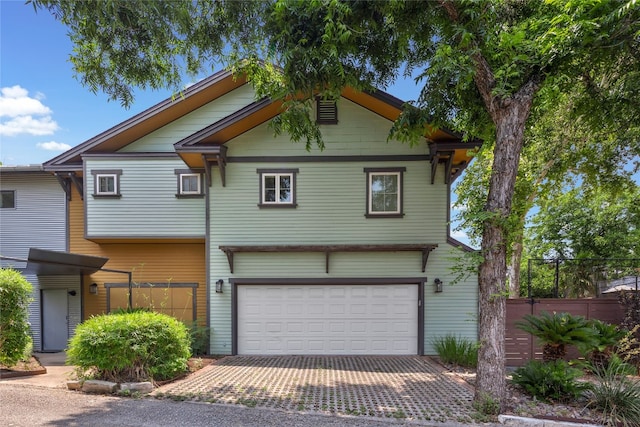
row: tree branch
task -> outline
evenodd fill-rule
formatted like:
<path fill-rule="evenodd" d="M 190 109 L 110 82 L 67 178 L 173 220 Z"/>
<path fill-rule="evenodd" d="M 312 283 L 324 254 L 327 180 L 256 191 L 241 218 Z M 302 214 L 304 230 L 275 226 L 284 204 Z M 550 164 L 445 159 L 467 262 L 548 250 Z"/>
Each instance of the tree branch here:
<path fill-rule="evenodd" d="M 471 43 L 469 47 L 462 49 L 468 52 L 473 50 L 471 57 L 475 67 L 474 81 L 479 92 L 488 111 L 495 123 L 496 120 L 495 113 L 499 107 L 499 103 L 500 99 L 492 94 L 495 84 L 494 74 L 487 60 L 481 53 L 476 43 Z M 441 0 L 440 3 L 446 12 L 450 20 L 455 24 L 460 23 L 460 15 L 455 5 L 449 0 Z"/>

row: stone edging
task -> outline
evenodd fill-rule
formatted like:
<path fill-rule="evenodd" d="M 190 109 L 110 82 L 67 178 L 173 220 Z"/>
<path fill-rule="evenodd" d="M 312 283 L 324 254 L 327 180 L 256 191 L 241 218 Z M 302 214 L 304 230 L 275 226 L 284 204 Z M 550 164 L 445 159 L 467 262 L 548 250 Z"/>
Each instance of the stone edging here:
<path fill-rule="evenodd" d="M 145 394 L 150 393 L 153 389 L 153 384 L 150 382 L 141 382 L 119 383 L 97 380 L 87 380 L 83 381 L 67 381 L 67 388 L 70 390 L 74 390 L 81 391 L 85 393 L 102 394 L 112 394 L 118 392 L 125 392 L 127 391 L 133 393 L 135 392 Z"/>
<path fill-rule="evenodd" d="M 531 418 L 507 415 L 498 415 L 498 421 L 503 425 L 513 427 L 603 427 L 602 425 L 596 424 L 576 423 L 564 421 L 559 421 L 543 419 Z"/>

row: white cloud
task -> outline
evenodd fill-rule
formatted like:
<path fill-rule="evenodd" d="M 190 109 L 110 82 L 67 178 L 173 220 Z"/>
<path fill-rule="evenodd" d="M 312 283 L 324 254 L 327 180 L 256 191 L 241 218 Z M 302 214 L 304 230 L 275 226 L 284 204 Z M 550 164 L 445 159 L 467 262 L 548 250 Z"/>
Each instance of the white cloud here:
<path fill-rule="evenodd" d="M 38 147 L 45 150 L 52 151 L 65 151 L 73 147 L 65 143 L 63 143 L 52 141 L 48 141 L 50 142 L 45 142 L 37 143 L 37 147 Z"/>
<path fill-rule="evenodd" d="M 42 135 L 48 135 L 52 134 L 59 129 L 58 124 L 51 118 L 52 110 L 41 102 L 44 98 L 43 93 L 36 93 L 35 96 L 29 96 L 29 92 L 25 89 L 18 85 L 10 87 L 4 87 L 0 89 L 0 116 L 3 120 L 0 123 L 0 135 L 13 136 L 21 134 Z"/>
<path fill-rule="evenodd" d="M 37 118 L 28 115 L 26 116 L 20 116 L 4 122 L 0 122 L 0 135 L 13 136 L 21 134 L 42 135 L 50 135 L 59 129 L 59 125 L 48 116 Z"/>

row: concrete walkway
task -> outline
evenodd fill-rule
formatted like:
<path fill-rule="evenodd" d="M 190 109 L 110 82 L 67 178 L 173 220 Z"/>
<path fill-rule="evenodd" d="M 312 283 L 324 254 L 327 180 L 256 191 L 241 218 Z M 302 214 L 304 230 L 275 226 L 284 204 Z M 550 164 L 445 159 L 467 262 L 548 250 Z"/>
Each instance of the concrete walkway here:
<path fill-rule="evenodd" d="M 3 378 L 2 381 L 7 383 L 28 385 L 51 388 L 67 388 L 66 383 L 73 371 L 74 367 L 65 365 L 66 357 L 66 353 L 62 352 L 56 353 L 35 353 L 34 355 L 40 362 L 43 367 L 45 367 L 47 372 L 43 374 L 22 377 L 10 378 Z"/>
<path fill-rule="evenodd" d="M 224 358 L 183 380 L 160 387 L 153 394 L 157 396 L 181 400 L 185 399 L 215 403 L 238 404 L 247 406 L 300 411 L 322 412 L 333 414 L 445 422 L 471 423 L 473 388 L 456 376 L 448 373 L 428 357 L 408 356 L 393 357 L 371 356 L 296 356 L 261 357 L 236 356 Z"/>

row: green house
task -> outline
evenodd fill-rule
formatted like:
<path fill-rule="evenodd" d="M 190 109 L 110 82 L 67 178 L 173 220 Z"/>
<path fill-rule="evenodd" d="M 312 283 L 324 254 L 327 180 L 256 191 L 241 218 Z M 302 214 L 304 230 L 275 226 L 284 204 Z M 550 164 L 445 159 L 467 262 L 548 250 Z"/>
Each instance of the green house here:
<path fill-rule="evenodd" d="M 293 143 L 287 135 L 275 136 L 268 122 L 281 112 L 281 104 L 267 99 L 256 101 L 250 84 L 223 71 L 188 88 L 181 97 L 167 100 L 46 163 L 45 170 L 82 176 L 85 194 L 85 237 L 98 244 L 148 244 L 156 234 L 160 244 L 171 245 L 173 241 L 203 241 L 206 300 L 205 322 L 211 328 L 210 353 L 215 354 L 406 354 L 411 355 L 432 354 L 432 338 L 448 333 L 477 339 L 477 276 L 449 287 L 454 277 L 451 268 L 460 251 L 470 250 L 449 235 L 450 187 L 471 159 L 468 152 L 481 142 L 463 142 L 461 136 L 445 130 L 429 131 L 416 146 L 386 140 L 391 126 L 400 113 L 403 102 L 384 92 L 359 92 L 346 88 L 336 103 L 318 100 L 314 107 L 326 147 L 307 151 L 303 143 Z"/>

